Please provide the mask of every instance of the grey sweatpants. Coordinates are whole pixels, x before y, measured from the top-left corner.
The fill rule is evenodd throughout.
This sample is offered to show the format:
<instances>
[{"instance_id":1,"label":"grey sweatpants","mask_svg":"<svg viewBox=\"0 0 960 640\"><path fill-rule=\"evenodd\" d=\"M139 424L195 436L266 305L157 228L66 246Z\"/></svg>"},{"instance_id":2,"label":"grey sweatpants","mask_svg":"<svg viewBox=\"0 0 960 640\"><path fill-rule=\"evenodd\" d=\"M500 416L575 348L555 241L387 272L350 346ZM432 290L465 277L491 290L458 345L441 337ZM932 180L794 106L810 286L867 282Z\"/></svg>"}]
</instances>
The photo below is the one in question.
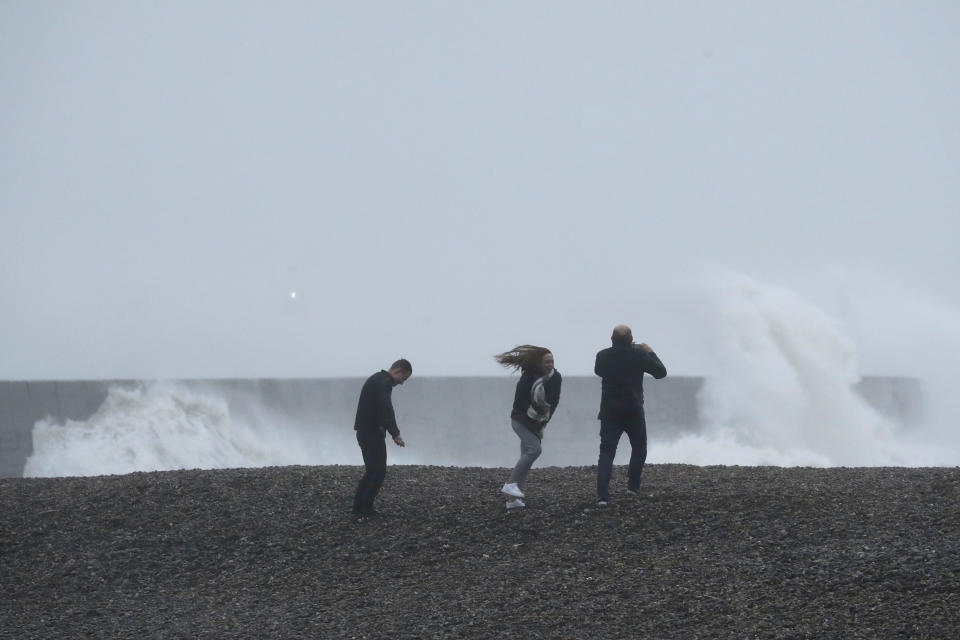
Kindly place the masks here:
<instances>
[{"instance_id":1,"label":"grey sweatpants","mask_svg":"<svg viewBox=\"0 0 960 640\"><path fill-rule=\"evenodd\" d=\"M540 456L542 449L540 439L527 427L523 424L515 420L511 420L513 429L520 439L521 445L521 454L509 478L509 483L517 483L519 487L524 481L534 462Z\"/></svg>"}]
</instances>

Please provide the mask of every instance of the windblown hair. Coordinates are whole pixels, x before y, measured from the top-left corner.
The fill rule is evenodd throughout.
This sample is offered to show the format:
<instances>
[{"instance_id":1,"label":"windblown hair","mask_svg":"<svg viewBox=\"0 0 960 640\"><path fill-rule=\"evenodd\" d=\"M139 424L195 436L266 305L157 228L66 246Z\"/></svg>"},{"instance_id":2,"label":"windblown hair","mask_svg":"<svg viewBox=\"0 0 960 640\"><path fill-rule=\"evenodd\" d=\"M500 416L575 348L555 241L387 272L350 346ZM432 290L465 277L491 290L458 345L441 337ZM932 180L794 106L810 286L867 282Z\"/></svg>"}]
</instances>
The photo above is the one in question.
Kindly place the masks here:
<instances>
[{"instance_id":1,"label":"windblown hair","mask_svg":"<svg viewBox=\"0 0 960 640\"><path fill-rule=\"evenodd\" d=\"M545 354L552 353L549 349L543 347L532 345L519 345L510 350L494 356L495 360L504 367L511 368L515 370L530 370L539 371L542 367L542 361Z\"/></svg>"}]
</instances>

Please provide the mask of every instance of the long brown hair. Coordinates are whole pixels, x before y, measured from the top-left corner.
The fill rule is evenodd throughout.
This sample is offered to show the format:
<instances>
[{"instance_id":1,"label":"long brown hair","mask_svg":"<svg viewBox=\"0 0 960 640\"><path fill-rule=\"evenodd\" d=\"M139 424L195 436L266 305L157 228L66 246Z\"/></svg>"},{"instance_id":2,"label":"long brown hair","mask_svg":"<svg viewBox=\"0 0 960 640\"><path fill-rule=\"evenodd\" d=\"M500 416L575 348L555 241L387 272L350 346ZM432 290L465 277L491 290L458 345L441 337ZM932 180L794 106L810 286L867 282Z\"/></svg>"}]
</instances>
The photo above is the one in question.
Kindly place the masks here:
<instances>
[{"instance_id":1,"label":"long brown hair","mask_svg":"<svg viewBox=\"0 0 960 640\"><path fill-rule=\"evenodd\" d=\"M515 370L527 370L542 371L542 362L545 355L552 352L548 349L540 346L525 344L527 345L519 345L510 350L494 356L495 360L504 367L511 368Z\"/></svg>"}]
</instances>

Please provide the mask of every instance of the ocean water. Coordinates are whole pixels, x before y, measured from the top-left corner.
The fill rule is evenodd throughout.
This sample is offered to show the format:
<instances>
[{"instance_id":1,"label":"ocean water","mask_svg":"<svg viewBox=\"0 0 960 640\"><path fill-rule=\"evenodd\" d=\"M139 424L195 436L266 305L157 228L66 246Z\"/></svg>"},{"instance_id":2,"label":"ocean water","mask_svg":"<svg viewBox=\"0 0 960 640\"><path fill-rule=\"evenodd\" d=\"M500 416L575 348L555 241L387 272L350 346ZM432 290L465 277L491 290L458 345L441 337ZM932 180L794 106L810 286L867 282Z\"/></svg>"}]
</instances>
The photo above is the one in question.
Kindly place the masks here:
<instances>
[{"instance_id":1,"label":"ocean water","mask_svg":"<svg viewBox=\"0 0 960 640\"><path fill-rule=\"evenodd\" d=\"M695 424L671 424L649 419L649 462L706 465L844 466L955 466L960 464L960 438L953 426L958 413L948 374L956 341L955 326L942 309L928 309L924 340L908 347L925 360L923 414L905 425L897 416L885 415L853 389L861 376L857 345L838 318L795 291L760 283L743 275L725 273L701 284L687 292L702 318L698 343L703 345L704 382L697 398L678 398L676 402L696 402ZM97 412L85 421L39 421L33 428L33 453L24 465L26 476L99 475L170 469L248 467L299 464L362 464L352 430L352 414L362 380L347 380L330 396L320 399L208 384L168 382L113 387ZM390 463L510 467L515 462L519 447L506 419L514 381L429 383L414 378L395 394L394 402L408 447L402 450L388 443ZM595 465L597 453L596 412L600 383L585 379L580 389L566 384L560 410L548 429L538 466ZM624 437L616 462L625 465L630 448ZM648 394L655 394L658 382L648 378Z\"/></svg>"},{"instance_id":2,"label":"ocean water","mask_svg":"<svg viewBox=\"0 0 960 640\"><path fill-rule=\"evenodd\" d=\"M251 467L311 462L289 437L273 437L231 412L226 400L222 397L192 390L175 383L164 382L131 388L119 386L111 388L106 399L97 412L86 421L70 421L59 424L48 419L39 421L33 429L33 454L26 460L24 476L80 476L191 468L216 468Z\"/></svg>"},{"instance_id":3,"label":"ocean water","mask_svg":"<svg viewBox=\"0 0 960 640\"><path fill-rule=\"evenodd\" d=\"M652 446L649 461L699 464L802 466L953 466L960 463L957 435L944 438L944 412L930 411L914 424L900 425L874 407L853 390L860 377L856 343L841 330L840 322L790 289L762 284L742 275L726 273L711 280L702 299L707 314L711 363L699 401L702 431ZM942 391L924 384L925 400L932 403L942 397Z\"/></svg>"}]
</instances>

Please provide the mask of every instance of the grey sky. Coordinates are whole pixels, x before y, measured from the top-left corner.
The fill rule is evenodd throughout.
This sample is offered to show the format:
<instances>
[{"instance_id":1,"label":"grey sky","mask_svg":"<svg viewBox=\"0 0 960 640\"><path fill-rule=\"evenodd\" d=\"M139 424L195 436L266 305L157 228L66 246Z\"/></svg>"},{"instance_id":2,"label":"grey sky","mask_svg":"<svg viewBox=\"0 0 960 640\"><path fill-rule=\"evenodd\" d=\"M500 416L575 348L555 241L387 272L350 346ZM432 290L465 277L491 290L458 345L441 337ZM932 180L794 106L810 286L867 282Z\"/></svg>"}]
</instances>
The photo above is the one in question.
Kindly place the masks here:
<instances>
[{"instance_id":1,"label":"grey sky","mask_svg":"<svg viewBox=\"0 0 960 640\"><path fill-rule=\"evenodd\" d=\"M813 294L837 272L891 284L882 306L897 310L896 290L915 292L953 314L960 303L956 241L960 218L960 5L950 2L469 2L47 2L6 0L0 14L0 378L299 376L362 375L404 354L421 374L499 374L489 355L523 341L551 346L564 373L586 374L614 324L628 322L680 373L699 373L697 320L675 283L716 265Z\"/></svg>"}]
</instances>

